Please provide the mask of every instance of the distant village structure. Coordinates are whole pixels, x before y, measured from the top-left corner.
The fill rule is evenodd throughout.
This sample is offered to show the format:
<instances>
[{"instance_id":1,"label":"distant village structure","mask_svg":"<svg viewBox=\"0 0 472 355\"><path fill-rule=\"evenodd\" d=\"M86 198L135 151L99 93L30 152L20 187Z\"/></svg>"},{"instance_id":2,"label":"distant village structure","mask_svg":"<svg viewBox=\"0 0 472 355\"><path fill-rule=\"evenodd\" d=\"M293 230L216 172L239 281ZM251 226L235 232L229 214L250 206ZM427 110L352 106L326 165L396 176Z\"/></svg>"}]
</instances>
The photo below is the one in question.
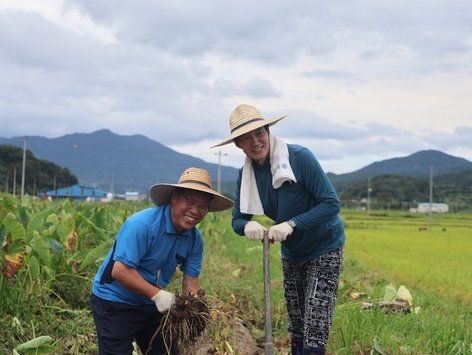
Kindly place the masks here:
<instances>
[{"instance_id":1,"label":"distant village structure","mask_svg":"<svg viewBox=\"0 0 472 355\"><path fill-rule=\"evenodd\" d=\"M449 208L448 204L442 203L433 203L431 204L426 202L424 203L418 203L418 207L416 208L410 208L410 212L425 213L429 213L430 211L434 213L447 213L449 212Z\"/></svg>"},{"instance_id":2,"label":"distant village structure","mask_svg":"<svg viewBox=\"0 0 472 355\"><path fill-rule=\"evenodd\" d=\"M140 194L138 192L132 191L129 191L125 192L125 201L138 201L142 199Z\"/></svg>"},{"instance_id":3,"label":"distant village structure","mask_svg":"<svg viewBox=\"0 0 472 355\"><path fill-rule=\"evenodd\" d=\"M77 184L72 186L59 188L39 193L38 196L41 198L64 199L72 199L82 201L100 201L104 198L107 198L107 192L95 188L82 186Z\"/></svg>"},{"instance_id":4,"label":"distant village structure","mask_svg":"<svg viewBox=\"0 0 472 355\"><path fill-rule=\"evenodd\" d=\"M128 191L123 194L114 194L95 188L83 186L77 184L68 187L64 187L38 193L38 197L43 200L66 199L70 199L79 201L96 202L110 202L114 200L137 201L143 201L148 199L148 195L133 191Z\"/></svg>"}]
</instances>

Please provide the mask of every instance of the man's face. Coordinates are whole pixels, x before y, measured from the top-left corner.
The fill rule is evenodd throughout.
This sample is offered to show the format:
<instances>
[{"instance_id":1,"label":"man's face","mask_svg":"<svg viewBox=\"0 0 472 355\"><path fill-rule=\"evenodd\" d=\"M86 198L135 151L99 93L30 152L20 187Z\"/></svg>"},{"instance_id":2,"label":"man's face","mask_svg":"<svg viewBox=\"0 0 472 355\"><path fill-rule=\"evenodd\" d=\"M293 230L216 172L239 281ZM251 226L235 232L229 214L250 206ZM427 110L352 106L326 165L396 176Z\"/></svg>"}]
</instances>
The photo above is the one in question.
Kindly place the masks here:
<instances>
[{"instance_id":1,"label":"man's face","mask_svg":"<svg viewBox=\"0 0 472 355\"><path fill-rule=\"evenodd\" d=\"M196 190L182 189L184 190L175 191L172 197L171 204L171 217L172 223L176 232L181 233L194 227L204 218L208 211L209 204L211 197L207 194Z\"/></svg>"},{"instance_id":2,"label":"man's face","mask_svg":"<svg viewBox=\"0 0 472 355\"><path fill-rule=\"evenodd\" d=\"M255 160L258 164L262 164L265 160L269 153L269 132L263 127L258 128L238 137L235 139L235 143L238 148L242 149L247 156L253 160Z\"/></svg>"}]
</instances>

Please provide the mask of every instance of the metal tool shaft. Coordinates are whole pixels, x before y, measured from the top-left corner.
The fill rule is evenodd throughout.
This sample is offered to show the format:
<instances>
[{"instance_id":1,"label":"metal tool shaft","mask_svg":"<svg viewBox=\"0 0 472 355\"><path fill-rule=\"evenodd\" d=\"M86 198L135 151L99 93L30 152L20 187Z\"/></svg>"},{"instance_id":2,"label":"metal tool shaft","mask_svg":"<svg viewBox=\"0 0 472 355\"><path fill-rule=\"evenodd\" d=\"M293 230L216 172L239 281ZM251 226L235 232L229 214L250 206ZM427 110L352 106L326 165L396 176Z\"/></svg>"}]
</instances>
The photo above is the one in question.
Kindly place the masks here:
<instances>
[{"instance_id":1,"label":"metal tool shaft","mask_svg":"<svg viewBox=\"0 0 472 355\"><path fill-rule=\"evenodd\" d=\"M263 263L264 285L264 304L265 326L265 337L264 350L266 355L270 355L274 354L274 348L272 334L272 321L271 310L270 287L270 244L267 231L264 233L263 248Z\"/></svg>"}]
</instances>

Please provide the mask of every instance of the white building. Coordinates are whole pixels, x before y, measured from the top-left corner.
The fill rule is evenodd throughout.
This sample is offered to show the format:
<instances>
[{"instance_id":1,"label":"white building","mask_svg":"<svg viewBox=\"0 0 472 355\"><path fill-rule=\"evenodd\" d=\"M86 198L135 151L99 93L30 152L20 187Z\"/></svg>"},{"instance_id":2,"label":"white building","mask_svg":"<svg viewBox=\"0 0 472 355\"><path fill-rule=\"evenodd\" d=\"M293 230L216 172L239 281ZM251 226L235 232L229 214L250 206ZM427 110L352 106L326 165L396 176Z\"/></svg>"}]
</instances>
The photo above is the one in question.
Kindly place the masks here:
<instances>
[{"instance_id":1,"label":"white building","mask_svg":"<svg viewBox=\"0 0 472 355\"><path fill-rule=\"evenodd\" d=\"M430 205L431 207L431 211L434 212L441 213L445 213L449 212L449 209L447 204L443 203L431 203L433 204L427 203L419 203L418 205L417 212L422 213L429 213L430 211Z\"/></svg>"},{"instance_id":2,"label":"white building","mask_svg":"<svg viewBox=\"0 0 472 355\"><path fill-rule=\"evenodd\" d=\"M138 192L130 191L126 192L125 193L125 200L128 201L138 201L140 200L140 196Z\"/></svg>"}]
</instances>

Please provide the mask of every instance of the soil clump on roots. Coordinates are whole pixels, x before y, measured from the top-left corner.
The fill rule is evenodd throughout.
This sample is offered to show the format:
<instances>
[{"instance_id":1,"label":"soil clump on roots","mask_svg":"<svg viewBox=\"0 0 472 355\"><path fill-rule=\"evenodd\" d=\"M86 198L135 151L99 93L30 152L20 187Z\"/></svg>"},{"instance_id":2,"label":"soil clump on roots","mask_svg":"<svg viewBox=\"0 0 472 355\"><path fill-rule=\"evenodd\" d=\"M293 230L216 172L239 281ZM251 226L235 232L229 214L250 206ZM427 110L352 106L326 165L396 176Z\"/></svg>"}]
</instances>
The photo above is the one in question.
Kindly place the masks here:
<instances>
[{"instance_id":1,"label":"soil clump on roots","mask_svg":"<svg viewBox=\"0 0 472 355\"><path fill-rule=\"evenodd\" d=\"M153 338L161 332L168 351L170 350L172 344L179 349L190 347L196 343L203 334L211 318L210 311L204 292L201 288L196 295L176 293L175 298L175 303L164 316L161 321L160 325Z\"/></svg>"}]
</instances>

